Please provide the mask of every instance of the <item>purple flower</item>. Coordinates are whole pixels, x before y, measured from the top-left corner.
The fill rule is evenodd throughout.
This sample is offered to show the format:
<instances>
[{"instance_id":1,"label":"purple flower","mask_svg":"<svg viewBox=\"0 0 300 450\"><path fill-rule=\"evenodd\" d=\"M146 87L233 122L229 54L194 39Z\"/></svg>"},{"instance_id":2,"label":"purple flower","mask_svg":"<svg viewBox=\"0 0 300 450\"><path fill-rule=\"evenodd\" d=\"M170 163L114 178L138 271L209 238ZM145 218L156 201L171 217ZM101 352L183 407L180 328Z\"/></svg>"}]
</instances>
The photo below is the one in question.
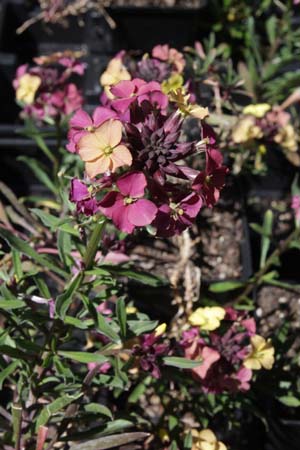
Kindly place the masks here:
<instances>
[{"instance_id":1,"label":"purple flower","mask_svg":"<svg viewBox=\"0 0 300 450\"><path fill-rule=\"evenodd\" d=\"M82 213L88 216L93 215L97 212L98 208L96 199L92 198L91 194L88 189L84 183L77 179L73 179L71 182L70 197L70 201L76 204L76 208L78 213Z\"/></svg>"},{"instance_id":2,"label":"purple flower","mask_svg":"<svg viewBox=\"0 0 300 450\"><path fill-rule=\"evenodd\" d=\"M211 207L218 201L220 194L221 189L224 187L225 181L225 177L228 172L228 168L222 165L223 161L223 156L218 150L214 149L208 149L206 153L206 166L205 171L200 172L193 182L193 189L201 195L202 195L204 199L207 206Z\"/></svg>"},{"instance_id":3,"label":"purple flower","mask_svg":"<svg viewBox=\"0 0 300 450\"><path fill-rule=\"evenodd\" d=\"M192 225L202 205L202 199L198 194L192 193L176 202L171 202L168 204L164 204L158 208L157 215L153 225L157 230L157 235L163 237L170 237L182 233L187 228Z\"/></svg>"},{"instance_id":4,"label":"purple flower","mask_svg":"<svg viewBox=\"0 0 300 450\"><path fill-rule=\"evenodd\" d=\"M143 198L147 184L146 178L144 174L140 172L132 172L122 176L117 180L116 185L119 191L110 191L99 203L99 209L104 215L112 220L116 227L125 232L132 233L136 227L148 225L153 222L157 212L157 206L152 202Z\"/></svg>"},{"instance_id":5,"label":"purple flower","mask_svg":"<svg viewBox=\"0 0 300 450\"><path fill-rule=\"evenodd\" d=\"M160 378L161 374L159 366L160 364L160 358L168 353L169 347L167 344L157 342L160 340L161 336L154 333L142 335L139 339L140 340L139 344L133 347L132 355L138 357L138 360L141 367L145 372L149 372L155 378Z\"/></svg>"},{"instance_id":6,"label":"purple flower","mask_svg":"<svg viewBox=\"0 0 300 450\"><path fill-rule=\"evenodd\" d=\"M147 58L141 60L137 65L136 76L148 82L151 81L156 81L160 83L168 78L171 74L171 70L170 65L165 62L155 59L151 58Z\"/></svg>"}]
</instances>

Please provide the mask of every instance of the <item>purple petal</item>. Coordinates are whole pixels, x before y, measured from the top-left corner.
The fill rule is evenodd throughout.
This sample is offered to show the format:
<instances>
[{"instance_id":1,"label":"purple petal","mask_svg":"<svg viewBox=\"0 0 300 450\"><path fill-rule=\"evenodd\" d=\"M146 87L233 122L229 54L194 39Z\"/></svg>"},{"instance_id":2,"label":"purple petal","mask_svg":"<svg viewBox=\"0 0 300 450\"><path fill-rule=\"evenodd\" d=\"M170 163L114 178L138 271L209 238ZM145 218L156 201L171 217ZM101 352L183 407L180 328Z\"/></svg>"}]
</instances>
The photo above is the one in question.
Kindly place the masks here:
<instances>
[{"instance_id":1,"label":"purple petal","mask_svg":"<svg viewBox=\"0 0 300 450\"><path fill-rule=\"evenodd\" d=\"M125 98L117 99L112 101L112 105L116 111L120 112L121 113L125 113L131 104L135 101L135 97L128 97L130 98Z\"/></svg>"},{"instance_id":2,"label":"purple petal","mask_svg":"<svg viewBox=\"0 0 300 450\"><path fill-rule=\"evenodd\" d=\"M112 119L110 118L115 118L117 117L117 113L114 111L108 108L102 107L98 107L94 110L93 117L94 126L97 127L98 127L107 120Z\"/></svg>"},{"instance_id":3,"label":"purple petal","mask_svg":"<svg viewBox=\"0 0 300 450\"><path fill-rule=\"evenodd\" d=\"M83 183L79 180L75 178L71 182L70 197L70 201L75 202L77 202L85 199L89 196L89 192L85 184Z\"/></svg>"},{"instance_id":4,"label":"purple petal","mask_svg":"<svg viewBox=\"0 0 300 450\"><path fill-rule=\"evenodd\" d=\"M127 98L131 96L134 92L135 88L135 84L131 81L127 80L119 82L117 85L116 85L111 88L111 92L115 97L122 98Z\"/></svg>"},{"instance_id":5,"label":"purple petal","mask_svg":"<svg viewBox=\"0 0 300 450\"><path fill-rule=\"evenodd\" d=\"M117 180L116 184L120 191L124 196L128 196L134 198L138 198L143 197L147 183L145 175L141 172L131 172L131 173L124 175Z\"/></svg>"},{"instance_id":6,"label":"purple petal","mask_svg":"<svg viewBox=\"0 0 300 450\"><path fill-rule=\"evenodd\" d=\"M202 201L201 197L196 194L190 194L189 196L182 200L181 205L182 208L187 216L192 218L196 217L202 205Z\"/></svg>"},{"instance_id":7,"label":"purple petal","mask_svg":"<svg viewBox=\"0 0 300 450\"><path fill-rule=\"evenodd\" d=\"M93 125L92 120L88 113L81 109L77 111L71 119L70 122L71 127L85 128Z\"/></svg>"},{"instance_id":8,"label":"purple petal","mask_svg":"<svg viewBox=\"0 0 300 450\"><path fill-rule=\"evenodd\" d=\"M154 220L157 213L157 209L156 205L152 202L146 199L141 199L136 202L132 204L128 205L128 220L136 226L144 226L150 224Z\"/></svg>"}]
</instances>

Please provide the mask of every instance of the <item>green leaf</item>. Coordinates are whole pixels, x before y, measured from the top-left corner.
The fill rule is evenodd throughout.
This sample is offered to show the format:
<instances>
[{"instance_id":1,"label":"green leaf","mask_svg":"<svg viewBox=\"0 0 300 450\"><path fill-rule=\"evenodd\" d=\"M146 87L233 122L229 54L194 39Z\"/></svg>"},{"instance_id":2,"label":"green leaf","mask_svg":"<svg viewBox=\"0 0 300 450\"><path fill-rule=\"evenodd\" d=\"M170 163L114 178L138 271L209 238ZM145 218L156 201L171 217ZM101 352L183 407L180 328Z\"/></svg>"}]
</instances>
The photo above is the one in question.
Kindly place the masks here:
<instances>
[{"instance_id":1,"label":"green leaf","mask_svg":"<svg viewBox=\"0 0 300 450\"><path fill-rule=\"evenodd\" d=\"M8 345L0 345L0 354L3 354L8 356L12 358L24 360L30 360L34 357L33 356L23 352L16 348L12 347Z\"/></svg>"},{"instance_id":2,"label":"green leaf","mask_svg":"<svg viewBox=\"0 0 300 450\"><path fill-rule=\"evenodd\" d=\"M291 395L289 395L285 396L277 397L280 402L289 407L299 407L300 405L300 398L297 398Z\"/></svg>"},{"instance_id":3,"label":"green leaf","mask_svg":"<svg viewBox=\"0 0 300 450\"><path fill-rule=\"evenodd\" d=\"M191 450L192 448L193 442L193 438L191 432L190 432L185 436L184 443L184 450Z\"/></svg>"},{"instance_id":4,"label":"green leaf","mask_svg":"<svg viewBox=\"0 0 300 450\"><path fill-rule=\"evenodd\" d=\"M19 365L19 361L13 361L5 368L1 370L0 375L0 390L2 390L3 383L5 380L7 378L14 372Z\"/></svg>"},{"instance_id":5,"label":"green leaf","mask_svg":"<svg viewBox=\"0 0 300 450\"><path fill-rule=\"evenodd\" d=\"M237 289L242 287L245 285L241 282L235 281L224 281L222 282L217 282L210 285L209 290L210 291L216 293L220 293L229 291Z\"/></svg>"},{"instance_id":6,"label":"green leaf","mask_svg":"<svg viewBox=\"0 0 300 450\"><path fill-rule=\"evenodd\" d=\"M58 233L57 244L60 258L64 265L64 266L69 267L73 264L72 260L70 257L72 246L70 234L67 233L62 230L59 230Z\"/></svg>"},{"instance_id":7,"label":"green leaf","mask_svg":"<svg viewBox=\"0 0 300 450\"><path fill-rule=\"evenodd\" d=\"M108 270L112 274L117 276L126 277L140 282L146 285L156 287L166 285L167 281L156 276L152 275L148 273L132 270L127 268L113 265L102 265L101 268Z\"/></svg>"},{"instance_id":8,"label":"green leaf","mask_svg":"<svg viewBox=\"0 0 300 450\"><path fill-rule=\"evenodd\" d=\"M23 275L22 266L20 255L20 252L14 249L12 249L12 255L16 281L19 282Z\"/></svg>"},{"instance_id":9,"label":"green leaf","mask_svg":"<svg viewBox=\"0 0 300 450\"><path fill-rule=\"evenodd\" d=\"M67 222L69 222L73 219L67 218L61 219L46 212L37 208L31 208L30 211L41 220L44 225L49 228L53 231L61 230L66 232L77 237L79 236L79 231Z\"/></svg>"},{"instance_id":10,"label":"green leaf","mask_svg":"<svg viewBox=\"0 0 300 450\"><path fill-rule=\"evenodd\" d=\"M267 210L264 216L263 225L263 233L261 237L261 251L260 264L260 268L262 268L265 264L267 256L270 246L272 233L273 219L273 214L272 210Z\"/></svg>"},{"instance_id":11,"label":"green leaf","mask_svg":"<svg viewBox=\"0 0 300 450\"><path fill-rule=\"evenodd\" d=\"M184 369L191 369L197 367L198 367L202 364L202 360L196 360L198 361L188 359L183 357L171 357L167 356L169 357L164 357L163 360L165 365L179 368Z\"/></svg>"},{"instance_id":12,"label":"green leaf","mask_svg":"<svg viewBox=\"0 0 300 450\"><path fill-rule=\"evenodd\" d=\"M87 412L99 415L99 414L102 415L109 417L112 421L113 417L111 411L106 406L96 403L90 403L86 405L85 406L84 408Z\"/></svg>"},{"instance_id":13,"label":"green leaf","mask_svg":"<svg viewBox=\"0 0 300 450\"><path fill-rule=\"evenodd\" d=\"M75 351L58 351L58 354L68 359L74 360L74 361L86 364L91 363L96 363L101 364L108 361L108 359L104 356L98 353L94 353Z\"/></svg>"},{"instance_id":14,"label":"green leaf","mask_svg":"<svg viewBox=\"0 0 300 450\"><path fill-rule=\"evenodd\" d=\"M35 141L38 146L44 153L54 165L56 162L55 158L48 146L46 145L45 141L41 135L36 133L35 134L31 134L30 137L32 137Z\"/></svg>"},{"instance_id":15,"label":"green leaf","mask_svg":"<svg viewBox=\"0 0 300 450\"><path fill-rule=\"evenodd\" d=\"M36 424L35 430L38 431L39 427L45 425L51 417L53 415L57 413L67 406L75 401L83 395L83 393L81 393L74 395L70 395L66 394L59 398L58 398L51 403L45 406L40 414L37 419Z\"/></svg>"},{"instance_id":16,"label":"green leaf","mask_svg":"<svg viewBox=\"0 0 300 450\"><path fill-rule=\"evenodd\" d=\"M124 446L133 442L139 441L146 438L150 435L148 433L138 432L134 433L125 433L104 437L97 439L91 440L83 443L75 444L71 445L70 450L104 450L114 448L119 448L120 446Z\"/></svg>"},{"instance_id":17,"label":"green leaf","mask_svg":"<svg viewBox=\"0 0 300 450\"><path fill-rule=\"evenodd\" d=\"M128 320L127 324L130 329L134 334L134 335L139 336L139 335L153 330L157 327L159 322L158 321L150 320Z\"/></svg>"},{"instance_id":18,"label":"green leaf","mask_svg":"<svg viewBox=\"0 0 300 450\"><path fill-rule=\"evenodd\" d=\"M99 313L98 314L98 331L99 331L106 336L116 343L120 343L121 340L119 335L114 331L112 327L106 320L104 316Z\"/></svg>"},{"instance_id":19,"label":"green leaf","mask_svg":"<svg viewBox=\"0 0 300 450\"><path fill-rule=\"evenodd\" d=\"M37 179L49 189L52 193L57 194L57 190L54 184L51 180L47 174L47 171L45 167L39 162L34 158L30 158L26 156L20 156L17 160L24 162L32 171Z\"/></svg>"},{"instance_id":20,"label":"green leaf","mask_svg":"<svg viewBox=\"0 0 300 450\"><path fill-rule=\"evenodd\" d=\"M66 273L54 264L47 257L43 256L38 253L25 241L19 238L12 233L8 230L0 227L0 235L10 246L12 248L24 254L28 257L33 259L36 262L43 267L46 267L58 274L64 277Z\"/></svg>"},{"instance_id":21,"label":"green leaf","mask_svg":"<svg viewBox=\"0 0 300 450\"><path fill-rule=\"evenodd\" d=\"M64 319L67 311L72 301L73 297L77 290L80 285L83 278L83 274L82 272L78 272L73 278L71 282L65 291L57 297L55 304L55 308L57 313L62 320Z\"/></svg>"},{"instance_id":22,"label":"green leaf","mask_svg":"<svg viewBox=\"0 0 300 450\"><path fill-rule=\"evenodd\" d=\"M116 313L120 327L122 339L126 337L127 326L126 328L126 308L125 303L123 298L119 298L116 304Z\"/></svg>"},{"instance_id":23,"label":"green leaf","mask_svg":"<svg viewBox=\"0 0 300 450\"><path fill-rule=\"evenodd\" d=\"M0 302L0 309L7 310L11 310L20 308L24 308L25 304L23 301L19 300L7 300L1 299Z\"/></svg>"}]
</instances>

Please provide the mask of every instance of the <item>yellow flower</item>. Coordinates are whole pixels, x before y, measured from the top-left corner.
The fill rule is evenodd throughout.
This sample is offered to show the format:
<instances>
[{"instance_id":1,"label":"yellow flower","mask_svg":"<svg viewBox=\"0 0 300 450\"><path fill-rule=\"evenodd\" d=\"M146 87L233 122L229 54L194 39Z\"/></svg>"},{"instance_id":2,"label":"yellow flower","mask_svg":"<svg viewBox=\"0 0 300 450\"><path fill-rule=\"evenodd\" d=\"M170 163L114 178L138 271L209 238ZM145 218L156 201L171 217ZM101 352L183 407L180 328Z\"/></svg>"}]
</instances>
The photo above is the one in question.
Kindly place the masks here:
<instances>
[{"instance_id":1,"label":"yellow flower","mask_svg":"<svg viewBox=\"0 0 300 450\"><path fill-rule=\"evenodd\" d=\"M202 107L196 104L190 104L189 102L190 94L186 94L184 88L180 88L175 91L173 90L169 93L169 97L170 101L176 103L179 110L185 116L189 115L198 119L202 120L206 117L210 115L207 107Z\"/></svg>"},{"instance_id":2,"label":"yellow flower","mask_svg":"<svg viewBox=\"0 0 300 450\"><path fill-rule=\"evenodd\" d=\"M211 331L216 329L220 326L220 322L224 319L226 312L222 307L216 307L201 307L197 309L191 314L189 318L189 322L194 326L199 326L203 330Z\"/></svg>"},{"instance_id":3,"label":"yellow flower","mask_svg":"<svg viewBox=\"0 0 300 450\"><path fill-rule=\"evenodd\" d=\"M124 65L120 58L113 58L109 63L106 69L103 73L100 78L100 84L103 86L106 93L109 98L114 98L110 92L110 87L117 84L121 81L131 80L131 76Z\"/></svg>"},{"instance_id":4,"label":"yellow flower","mask_svg":"<svg viewBox=\"0 0 300 450\"><path fill-rule=\"evenodd\" d=\"M32 104L34 101L35 95L41 83L41 81L40 77L33 75L27 74L23 74L18 81L19 85L16 91L16 98L17 100L26 104Z\"/></svg>"},{"instance_id":5,"label":"yellow flower","mask_svg":"<svg viewBox=\"0 0 300 450\"><path fill-rule=\"evenodd\" d=\"M246 116L240 120L234 128L232 132L232 137L233 141L237 144L244 143L250 141L254 139L258 139L263 137L263 133L261 129L255 123L255 117L251 116Z\"/></svg>"},{"instance_id":6,"label":"yellow flower","mask_svg":"<svg viewBox=\"0 0 300 450\"><path fill-rule=\"evenodd\" d=\"M271 340L266 340L261 336L255 335L251 337L251 351L244 361L244 366L249 369L255 370L259 370L262 368L269 370L271 369L274 363L274 353L275 351L273 346Z\"/></svg>"},{"instance_id":7,"label":"yellow flower","mask_svg":"<svg viewBox=\"0 0 300 450\"><path fill-rule=\"evenodd\" d=\"M138 311L136 307L132 306L126 306L126 313L129 314L134 314Z\"/></svg>"},{"instance_id":8,"label":"yellow flower","mask_svg":"<svg viewBox=\"0 0 300 450\"><path fill-rule=\"evenodd\" d=\"M262 118L271 108L271 106L270 105L266 103L261 103L263 104L251 104L247 106L243 109L243 114L246 115L251 115L257 118Z\"/></svg>"},{"instance_id":9,"label":"yellow flower","mask_svg":"<svg viewBox=\"0 0 300 450\"><path fill-rule=\"evenodd\" d=\"M280 129L276 135L274 137L274 141L282 146L283 149L287 151L296 152L298 148L296 134L294 129L292 125L290 124L289 124L284 127Z\"/></svg>"},{"instance_id":10,"label":"yellow flower","mask_svg":"<svg viewBox=\"0 0 300 450\"><path fill-rule=\"evenodd\" d=\"M227 448L223 442L217 440L217 438L211 429L204 429L199 432L195 430L192 430L193 442L192 450L227 450Z\"/></svg>"},{"instance_id":11,"label":"yellow flower","mask_svg":"<svg viewBox=\"0 0 300 450\"><path fill-rule=\"evenodd\" d=\"M183 77L179 74L177 73L173 73L168 79L163 81L161 85L162 91L163 93L168 94L172 91L176 91L178 89L182 87L184 81Z\"/></svg>"}]
</instances>

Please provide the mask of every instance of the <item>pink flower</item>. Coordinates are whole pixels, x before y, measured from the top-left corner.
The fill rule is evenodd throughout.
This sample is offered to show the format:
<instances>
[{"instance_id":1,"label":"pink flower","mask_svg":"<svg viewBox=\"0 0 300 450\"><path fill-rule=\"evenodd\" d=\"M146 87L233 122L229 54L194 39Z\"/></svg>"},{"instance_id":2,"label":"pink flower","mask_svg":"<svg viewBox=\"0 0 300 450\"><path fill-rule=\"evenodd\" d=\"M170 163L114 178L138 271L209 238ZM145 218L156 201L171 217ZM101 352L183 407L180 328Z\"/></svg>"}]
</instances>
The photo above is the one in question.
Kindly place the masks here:
<instances>
[{"instance_id":1,"label":"pink flower","mask_svg":"<svg viewBox=\"0 0 300 450\"><path fill-rule=\"evenodd\" d=\"M139 106L146 100L152 104L153 106L157 106L161 109L165 109L168 104L168 97L162 93L160 84L154 81L147 83L143 80L136 78L130 81L121 81L116 85L111 88L111 92L115 98L111 103L112 107L123 115L136 100Z\"/></svg>"},{"instance_id":2,"label":"pink flower","mask_svg":"<svg viewBox=\"0 0 300 450\"><path fill-rule=\"evenodd\" d=\"M101 374L105 374L110 370L111 366L112 365L108 362L105 362L101 364L98 364L94 362L92 362L87 364L89 372L95 369L96 368L98 368L97 372Z\"/></svg>"},{"instance_id":3,"label":"pink flower","mask_svg":"<svg viewBox=\"0 0 300 450\"><path fill-rule=\"evenodd\" d=\"M165 44L166 45L158 45L153 48L152 53L152 57L158 59L162 61L166 61L172 64L174 71L181 73L183 70L185 66L185 60L183 54L175 49L176 48L170 48L169 45Z\"/></svg>"},{"instance_id":4,"label":"pink flower","mask_svg":"<svg viewBox=\"0 0 300 450\"><path fill-rule=\"evenodd\" d=\"M205 202L208 207L212 207L218 200L220 196L220 190L224 187L225 181L225 177L228 171L227 167L222 165L223 161L223 156L217 149L211 149L206 151L206 166L205 171L200 172L193 182L193 189L204 197Z\"/></svg>"},{"instance_id":5,"label":"pink flower","mask_svg":"<svg viewBox=\"0 0 300 450\"><path fill-rule=\"evenodd\" d=\"M120 192L115 191L109 192L99 203L99 209L104 215L112 220L116 227L125 232L132 233L137 226L144 226L153 222L157 212L157 208L154 203L144 198L145 190L147 183L144 173L138 172L133 172L124 175L117 180L116 185Z\"/></svg>"},{"instance_id":6,"label":"pink flower","mask_svg":"<svg viewBox=\"0 0 300 450\"><path fill-rule=\"evenodd\" d=\"M66 147L71 153L75 153L77 150L77 145L80 139L86 134L93 131L109 119L116 118L117 116L116 112L104 107L97 107L94 111L91 118L88 113L81 109L77 111L71 119L70 124L71 128L68 135L69 142Z\"/></svg>"},{"instance_id":7,"label":"pink flower","mask_svg":"<svg viewBox=\"0 0 300 450\"><path fill-rule=\"evenodd\" d=\"M244 367L241 367L238 372L237 372L235 377L239 382L239 389L242 391L246 391L250 389L250 385L249 381L251 381L252 376L252 372L251 370Z\"/></svg>"}]
</instances>

